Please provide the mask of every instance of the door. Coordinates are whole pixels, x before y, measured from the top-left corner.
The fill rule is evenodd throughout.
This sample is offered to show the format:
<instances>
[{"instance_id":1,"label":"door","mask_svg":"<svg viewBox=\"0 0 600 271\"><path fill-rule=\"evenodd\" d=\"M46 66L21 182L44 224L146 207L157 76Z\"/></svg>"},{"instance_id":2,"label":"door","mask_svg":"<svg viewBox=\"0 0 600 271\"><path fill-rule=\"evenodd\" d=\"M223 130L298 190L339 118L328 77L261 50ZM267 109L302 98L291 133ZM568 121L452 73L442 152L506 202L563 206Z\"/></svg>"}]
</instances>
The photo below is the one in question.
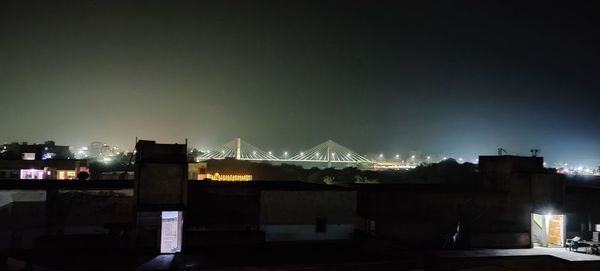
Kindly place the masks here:
<instances>
[{"instance_id":1,"label":"door","mask_svg":"<svg viewBox=\"0 0 600 271\"><path fill-rule=\"evenodd\" d=\"M162 253L174 253L181 252L181 244L182 238L181 234L182 230L182 218L181 211L163 211L161 215L162 224L161 222L160 251Z\"/></svg>"},{"instance_id":2,"label":"door","mask_svg":"<svg viewBox=\"0 0 600 271\"><path fill-rule=\"evenodd\" d=\"M551 245L558 246L562 246L562 219L563 219L562 215L551 215L549 220L548 227L548 244Z\"/></svg>"}]
</instances>

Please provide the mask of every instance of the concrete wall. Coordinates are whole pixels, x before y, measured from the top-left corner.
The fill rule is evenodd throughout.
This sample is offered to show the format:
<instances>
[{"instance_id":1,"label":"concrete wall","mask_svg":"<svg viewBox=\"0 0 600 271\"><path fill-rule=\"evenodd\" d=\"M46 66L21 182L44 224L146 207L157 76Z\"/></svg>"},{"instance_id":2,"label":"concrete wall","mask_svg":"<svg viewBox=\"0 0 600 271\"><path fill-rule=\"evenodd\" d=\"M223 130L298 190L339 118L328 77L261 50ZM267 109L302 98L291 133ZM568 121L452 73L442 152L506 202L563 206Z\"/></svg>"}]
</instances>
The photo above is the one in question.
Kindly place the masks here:
<instances>
[{"instance_id":1,"label":"concrete wall","mask_svg":"<svg viewBox=\"0 0 600 271\"><path fill-rule=\"evenodd\" d=\"M158 144L153 141L139 140L136 145L136 159L134 179L134 192L136 208L149 211L174 210L181 209L186 205L187 199L187 192L188 170L186 145L178 144Z\"/></svg>"},{"instance_id":2,"label":"concrete wall","mask_svg":"<svg viewBox=\"0 0 600 271\"><path fill-rule=\"evenodd\" d=\"M137 199L136 204L141 207L148 206L173 205L184 205L187 198L187 164L143 164L138 166L135 189Z\"/></svg>"},{"instance_id":3,"label":"concrete wall","mask_svg":"<svg viewBox=\"0 0 600 271\"><path fill-rule=\"evenodd\" d=\"M600 203L600 189L595 187L587 187L583 186L579 187L575 186L569 186L566 188L565 199L565 204L564 211L568 214L567 225L567 238L571 238L577 235L589 240L595 224L600 224Z\"/></svg>"},{"instance_id":4,"label":"concrete wall","mask_svg":"<svg viewBox=\"0 0 600 271\"><path fill-rule=\"evenodd\" d=\"M381 189L359 191L358 214L365 220L374 222L374 235L380 237L398 241L408 247L429 247L433 248L452 247L450 239L456 232L457 227L460 223L460 240L455 246L474 248L478 247L489 248L521 248L530 246L529 234L530 230L530 209L529 197L523 197L497 192L487 192L475 190L452 191L441 186L437 188L429 187L418 188L409 186L386 189L383 185Z\"/></svg>"},{"instance_id":5,"label":"concrete wall","mask_svg":"<svg viewBox=\"0 0 600 271\"><path fill-rule=\"evenodd\" d=\"M257 230L259 222L259 190L246 187L237 187L234 185L225 185L215 186L205 185L201 182L189 182L188 187L188 203L187 216L184 223L184 227L205 230Z\"/></svg>"},{"instance_id":6,"label":"concrete wall","mask_svg":"<svg viewBox=\"0 0 600 271\"><path fill-rule=\"evenodd\" d=\"M86 190L82 191L72 190L52 190L0 190L0 199L4 205L0 209L0 249L28 249L38 245L39 240L61 236L108 235L112 229L118 228L122 230L131 229L133 222L133 203L132 190Z\"/></svg>"},{"instance_id":7,"label":"concrete wall","mask_svg":"<svg viewBox=\"0 0 600 271\"><path fill-rule=\"evenodd\" d=\"M531 187L532 207L534 211L542 214L553 213L563 213L564 206L565 184L564 175L556 174L531 174Z\"/></svg>"},{"instance_id":8,"label":"concrete wall","mask_svg":"<svg viewBox=\"0 0 600 271\"><path fill-rule=\"evenodd\" d=\"M263 190L260 195L260 229L265 232L266 241L304 241L327 240L351 240L354 229L356 206L356 192L352 191L293 191ZM325 221L325 231L317 232L317 220Z\"/></svg>"},{"instance_id":9,"label":"concrete wall","mask_svg":"<svg viewBox=\"0 0 600 271\"><path fill-rule=\"evenodd\" d=\"M44 234L46 225L46 192L42 190L4 190L0 192L0 250L7 249L18 249L33 248L35 239Z\"/></svg>"}]
</instances>

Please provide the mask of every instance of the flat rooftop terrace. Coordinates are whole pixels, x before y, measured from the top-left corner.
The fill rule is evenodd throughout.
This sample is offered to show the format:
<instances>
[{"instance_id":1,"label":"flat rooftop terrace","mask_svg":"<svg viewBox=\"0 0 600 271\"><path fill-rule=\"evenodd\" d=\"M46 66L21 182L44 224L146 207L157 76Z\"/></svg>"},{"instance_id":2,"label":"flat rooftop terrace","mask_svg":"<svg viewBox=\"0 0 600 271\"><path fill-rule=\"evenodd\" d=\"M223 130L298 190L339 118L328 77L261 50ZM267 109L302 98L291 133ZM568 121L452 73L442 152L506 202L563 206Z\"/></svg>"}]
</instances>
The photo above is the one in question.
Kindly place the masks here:
<instances>
[{"instance_id":1,"label":"flat rooftop terrace","mask_svg":"<svg viewBox=\"0 0 600 271\"><path fill-rule=\"evenodd\" d=\"M535 247L537 248L525 249L491 249L469 250L457 250L435 251L431 252L432 255L442 258L477 258L500 257L536 256L549 256L571 262L596 262L600 265L600 256L578 252L570 251L564 248L551 248Z\"/></svg>"}]
</instances>

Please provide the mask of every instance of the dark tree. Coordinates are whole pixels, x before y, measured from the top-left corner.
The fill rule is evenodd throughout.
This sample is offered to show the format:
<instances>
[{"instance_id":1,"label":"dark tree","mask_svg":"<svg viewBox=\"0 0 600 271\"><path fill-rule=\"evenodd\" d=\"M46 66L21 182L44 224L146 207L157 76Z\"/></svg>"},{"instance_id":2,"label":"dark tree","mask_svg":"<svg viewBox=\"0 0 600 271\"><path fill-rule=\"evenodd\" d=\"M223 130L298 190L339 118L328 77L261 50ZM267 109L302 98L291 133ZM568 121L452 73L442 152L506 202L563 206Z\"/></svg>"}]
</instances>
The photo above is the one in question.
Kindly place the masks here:
<instances>
[{"instance_id":1,"label":"dark tree","mask_svg":"<svg viewBox=\"0 0 600 271\"><path fill-rule=\"evenodd\" d=\"M89 177L89 173L84 171L80 172L77 175L78 180L83 181L83 180L87 180Z\"/></svg>"}]
</instances>

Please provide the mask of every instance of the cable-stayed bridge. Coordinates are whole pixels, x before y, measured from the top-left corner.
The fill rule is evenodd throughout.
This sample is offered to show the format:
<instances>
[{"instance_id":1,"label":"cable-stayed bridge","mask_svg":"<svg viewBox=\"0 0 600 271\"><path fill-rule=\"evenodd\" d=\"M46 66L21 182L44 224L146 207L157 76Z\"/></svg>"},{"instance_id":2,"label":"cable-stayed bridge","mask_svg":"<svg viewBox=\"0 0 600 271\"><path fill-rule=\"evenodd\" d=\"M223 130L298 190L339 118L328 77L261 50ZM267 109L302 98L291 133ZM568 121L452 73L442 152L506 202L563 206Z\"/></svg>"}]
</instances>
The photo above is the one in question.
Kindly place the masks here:
<instances>
[{"instance_id":1,"label":"cable-stayed bridge","mask_svg":"<svg viewBox=\"0 0 600 271\"><path fill-rule=\"evenodd\" d=\"M287 158L287 152L284 158L274 156L271 152L267 152L239 138L237 138L215 149L207 151L198 157L198 161L202 161L212 159L217 159L234 158L238 160L261 161L296 162L327 163L328 167L335 163L355 164L364 163L376 163L369 159L360 155L349 149L331 140L328 140L320 144L301 152L294 156Z\"/></svg>"}]
</instances>

